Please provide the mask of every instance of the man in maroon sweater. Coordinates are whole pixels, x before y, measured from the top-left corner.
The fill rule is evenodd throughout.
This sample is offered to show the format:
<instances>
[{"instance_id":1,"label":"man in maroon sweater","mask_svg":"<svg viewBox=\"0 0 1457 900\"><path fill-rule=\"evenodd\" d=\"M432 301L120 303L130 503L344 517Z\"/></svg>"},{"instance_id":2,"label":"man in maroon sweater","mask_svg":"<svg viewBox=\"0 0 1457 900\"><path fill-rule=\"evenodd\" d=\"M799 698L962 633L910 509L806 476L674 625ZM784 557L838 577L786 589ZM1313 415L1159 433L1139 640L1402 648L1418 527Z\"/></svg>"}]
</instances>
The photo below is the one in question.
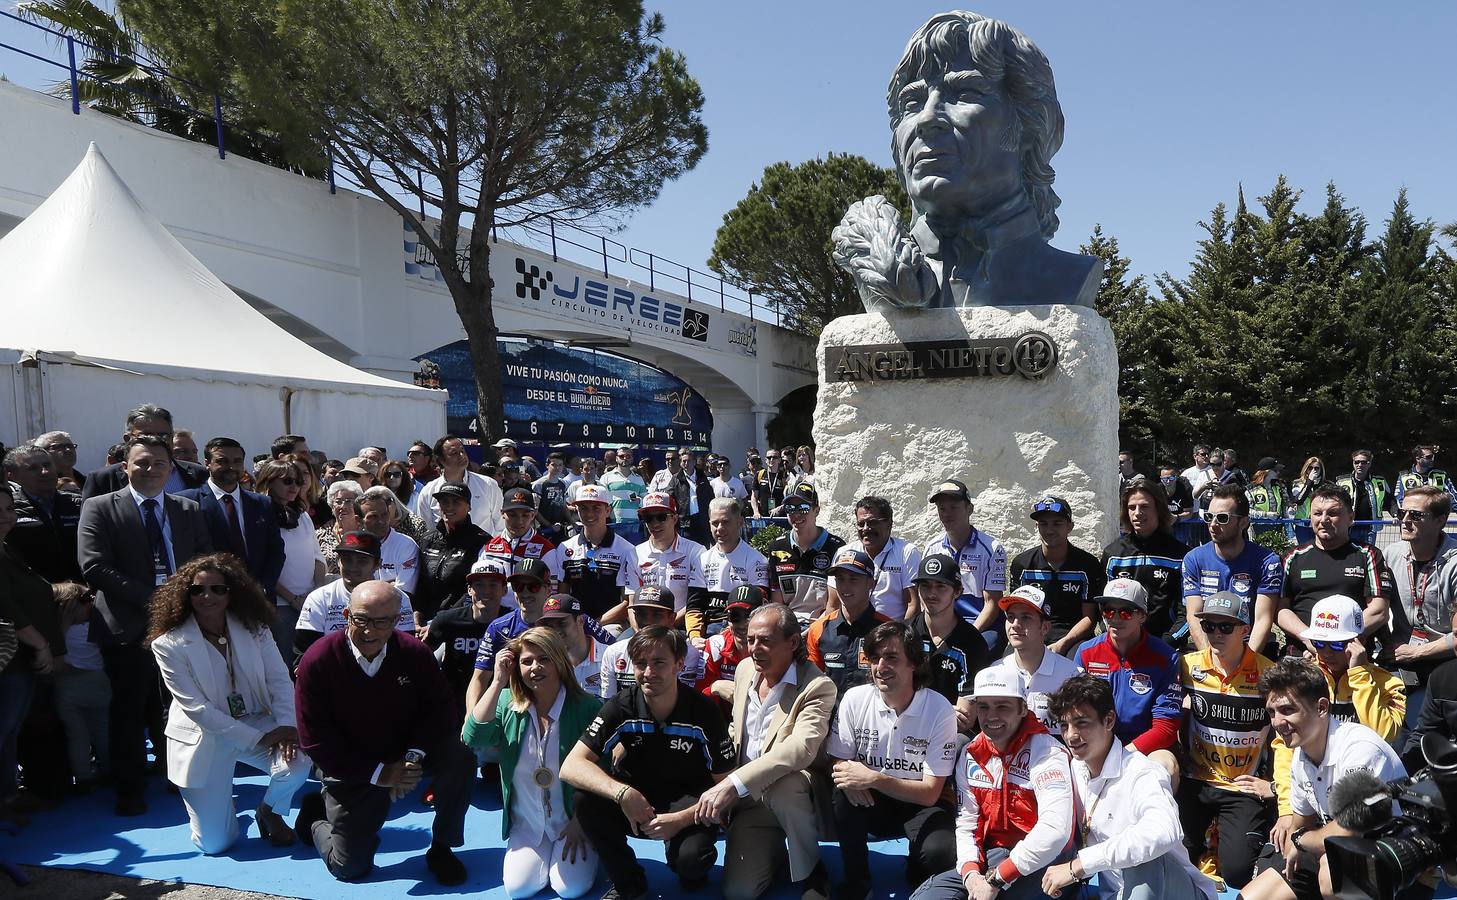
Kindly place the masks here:
<instances>
[{"instance_id":1,"label":"man in maroon sweater","mask_svg":"<svg viewBox=\"0 0 1457 900\"><path fill-rule=\"evenodd\" d=\"M400 594L391 582L373 580L358 585L350 595L347 628L316 641L300 660L295 691L300 745L320 770L324 790L302 798L296 833L312 841L334 877L346 881L361 878L371 870L381 830L393 801L412 792L426 772L434 774L435 815L426 864L439 883L453 886L465 881L466 870L450 848L463 845L463 826L474 778L474 758L459 740L450 689L429 647L394 627L400 612Z\"/></svg>"}]
</instances>

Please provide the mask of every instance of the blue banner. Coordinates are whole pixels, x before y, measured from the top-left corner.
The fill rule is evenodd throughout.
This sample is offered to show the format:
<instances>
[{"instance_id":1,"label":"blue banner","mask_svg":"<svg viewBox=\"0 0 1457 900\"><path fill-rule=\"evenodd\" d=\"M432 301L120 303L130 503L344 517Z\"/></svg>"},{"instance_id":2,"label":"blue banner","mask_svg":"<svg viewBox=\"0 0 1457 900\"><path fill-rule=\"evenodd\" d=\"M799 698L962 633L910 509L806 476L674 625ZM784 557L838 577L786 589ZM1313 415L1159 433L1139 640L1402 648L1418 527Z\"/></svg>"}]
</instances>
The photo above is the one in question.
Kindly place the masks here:
<instances>
[{"instance_id":1,"label":"blue banner","mask_svg":"<svg viewBox=\"0 0 1457 900\"><path fill-rule=\"evenodd\" d=\"M680 379L650 365L605 352L516 339L499 339L506 420L504 435L525 442L590 442L708 446L712 431L712 414L705 398ZM462 340L416 357L417 361L428 359L439 367L441 385L448 393L447 426L451 433L467 436L477 434L477 397L467 343Z\"/></svg>"}]
</instances>

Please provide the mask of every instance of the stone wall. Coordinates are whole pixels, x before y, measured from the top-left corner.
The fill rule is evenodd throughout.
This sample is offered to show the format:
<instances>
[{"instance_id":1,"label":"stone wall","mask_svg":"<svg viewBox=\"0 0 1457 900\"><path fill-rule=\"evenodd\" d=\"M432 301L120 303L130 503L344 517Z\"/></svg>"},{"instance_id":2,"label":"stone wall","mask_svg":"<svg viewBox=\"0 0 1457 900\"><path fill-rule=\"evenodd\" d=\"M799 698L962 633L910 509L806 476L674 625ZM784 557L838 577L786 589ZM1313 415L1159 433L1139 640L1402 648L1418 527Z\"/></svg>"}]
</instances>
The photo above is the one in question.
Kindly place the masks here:
<instances>
[{"instance_id":1,"label":"stone wall","mask_svg":"<svg viewBox=\"0 0 1457 900\"><path fill-rule=\"evenodd\" d=\"M876 494L889 499L896 516L894 533L921 544L940 532L935 510L926 502L933 486L950 477L965 481L975 501L974 524L1001 539L1009 558L1039 540L1029 513L1033 500L1048 493L1064 497L1074 509L1073 542L1096 554L1117 535L1118 361L1111 326L1091 308L1060 306L984 307L866 314L837 318L822 332L816 358L820 379L814 429L822 525L854 543L853 504L861 495ZM827 347L964 339L1013 338L1039 330L1055 341L1059 356L1054 370L1036 381L1014 374L959 378L829 382L824 377Z\"/></svg>"}]
</instances>

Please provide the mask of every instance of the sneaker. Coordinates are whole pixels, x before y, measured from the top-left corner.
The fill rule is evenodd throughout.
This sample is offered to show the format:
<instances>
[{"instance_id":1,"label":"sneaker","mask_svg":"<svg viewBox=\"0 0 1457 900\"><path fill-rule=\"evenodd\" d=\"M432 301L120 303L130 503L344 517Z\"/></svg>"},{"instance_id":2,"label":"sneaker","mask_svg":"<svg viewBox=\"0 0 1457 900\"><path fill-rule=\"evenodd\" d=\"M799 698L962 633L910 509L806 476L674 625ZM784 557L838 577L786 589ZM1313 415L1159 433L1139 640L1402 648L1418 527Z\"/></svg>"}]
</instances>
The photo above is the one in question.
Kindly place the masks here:
<instances>
[{"instance_id":1,"label":"sneaker","mask_svg":"<svg viewBox=\"0 0 1457 900\"><path fill-rule=\"evenodd\" d=\"M463 864L449 847L437 844L432 844L426 855L427 866L440 885L449 886L460 885L466 880L467 872Z\"/></svg>"}]
</instances>

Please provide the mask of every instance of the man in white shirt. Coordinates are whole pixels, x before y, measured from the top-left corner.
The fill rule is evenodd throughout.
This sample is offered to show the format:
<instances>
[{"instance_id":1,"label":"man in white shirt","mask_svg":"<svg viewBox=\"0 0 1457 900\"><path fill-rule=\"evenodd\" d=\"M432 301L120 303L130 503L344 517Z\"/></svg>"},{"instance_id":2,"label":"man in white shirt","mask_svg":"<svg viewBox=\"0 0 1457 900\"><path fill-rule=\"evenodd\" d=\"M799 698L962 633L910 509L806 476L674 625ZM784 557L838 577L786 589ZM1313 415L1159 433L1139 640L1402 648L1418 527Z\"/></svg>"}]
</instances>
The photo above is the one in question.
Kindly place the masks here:
<instances>
[{"instance_id":1,"label":"man in white shirt","mask_svg":"<svg viewBox=\"0 0 1457 900\"><path fill-rule=\"evenodd\" d=\"M723 890L725 900L756 900L768 890L787 838L790 877L803 897L827 895L828 878L819 856L819 832L809 771L828 735L836 693L833 683L806 659L796 616L780 603L758 608L748 623L748 643L754 666L739 666L734 679L732 731L738 766L725 779L700 797L696 819L702 824L728 824Z\"/></svg>"},{"instance_id":2,"label":"man in white shirt","mask_svg":"<svg viewBox=\"0 0 1457 900\"><path fill-rule=\"evenodd\" d=\"M1208 481L1212 473L1210 462L1211 448L1206 444L1197 444L1193 449L1193 464L1181 473L1181 477L1187 481L1191 489L1197 491L1202 485Z\"/></svg>"},{"instance_id":3,"label":"man in white shirt","mask_svg":"<svg viewBox=\"0 0 1457 900\"><path fill-rule=\"evenodd\" d=\"M1043 592L1034 586L1025 586L1001 598L999 605L1004 614L1007 639L1013 651L997 664L1014 674L1020 681L1025 692L1028 709L1053 733L1059 725L1049 711L1048 698L1066 681L1078 672L1076 664L1070 659L1050 651L1044 643L1051 629L1051 607Z\"/></svg>"},{"instance_id":4,"label":"man in white shirt","mask_svg":"<svg viewBox=\"0 0 1457 900\"><path fill-rule=\"evenodd\" d=\"M1175 897L1217 899L1215 884L1192 864L1183 845L1179 813L1164 769L1131 747L1126 747L1113 735L1117 722L1111 686L1104 679L1082 675L1071 678L1052 696L1051 713L1060 723L1063 739L1074 758L1073 775L1083 815L1081 849L1071 861L1048 866L1041 880L1042 890L1051 897L1097 875L1099 896L1105 900L1150 900Z\"/></svg>"},{"instance_id":5,"label":"man in white shirt","mask_svg":"<svg viewBox=\"0 0 1457 900\"><path fill-rule=\"evenodd\" d=\"M414 594L419 578L419 548L415 541L393 528L390 523L390 513L396 502L393 492L383 485L369 488L355 503L356 513L363 528L381 539L380 567L377 578L392 582L405 594Z\"/></svg>"},{"instance_id":6,"label":"man in white shirt","mask_svg":"<svg viewBox=\"0 0 1457 900\"><path fill-rule=\"evenodd\" d=\"M740 478L732 473L728 457L719 456L711 459L710 470L716 474L709 480L716 497L726 497L746 502L748 498L748 490Z\"/></svg>"},{"instance_id":7,"label":"man in white shirt","mask_svg":"<svg viewBox=\"0 0 1457 900\"><path fill-rule=\"evenodd\" d=\"M502 517L503 492L498 482L470 470L462 439L448 435L438 440L434 447L434 455L441 468L441 474L420 490L412 502L426 529L433 528L439 515L438 507L433 498L436 490L447 482L463 482L469 486L472 500L471 520L490 535L499 534L503 528Z\"/></svg>"},{"instance_id":8,"label":"man in white shirt","mask_svg":"<svg viewBox=\"0 0 1457 900\"><path fill-rule=\"evenodd\" d=\"M1408 774L1395 751L1376 732L1359 723L1338 721L1330 716L1330 690L1326 678L1314 662L1288 656L1262 674L1259 683L1274 730L1293 752L1290 771L1290 801L1292 812L1288 830L1279 824L1271 834L1271 843L1256 865L1256 877L1240 892L1246 900L1311 900L1322 895L1321 881L1327 881L1325 838L1351 834L1333 819L1329 801L1329 790L1351 771L1366 771L1387 784Z\"/></svg>"},{"instance_id":9,"label":"man in white shirt","mask_svg":"<svg viewBox=\"0 0 1457 900\"><path fill-rule=\"evenodd\" d=\"M856 530L864 551L875 563L877 579L870 597L876 611L894 620L913 621L920 612L917 594L912 585L922 558L922 552L912 544L892 535L893 515L889 501L877 496L866 496L857 501L854 511Z\"/></svg>"},{"instance_id":10,"label":"man in white shirt","mask_svg":"<svg viewBox=\"0 0 1457 900\"><path fill-rule=\"evenodd\" d=\"M740 585L752 585L763 589L767 596L769 586L768 559L742 538L744 522L742 506L736 501L725 498L715 498L710 504L709 518L711 535L714 543L703 552L700 563L705 583L705 593L689 595L684 621L690 641L700 647L704 645L713 626L721 626L726 618L728 600Z\"/></svg>"},{"instance_id":11,"label":"man in white shirt","mask_svg":"<svg viewBox=\"0 0 1457 900\"><path fill-rule=\"evenodd\" d=\"M338 549L341 577L308 593L295 624L291 667L295 666L312 644L332 632L346 629L351 592L359 585L376 578L380 563L380 541L376 535L366 530L345 533L341 538ZM401 616L396 628L414 634L413 606L408 595L400 592Z\"/></svg>"},{"instance_id":12,"label":"man in white shirt","mask_svg":"<svg viewBox=\"0 0 1457 900\"><path fill-rule=\"evenodd\" d=\"M678 516L674 497L664 492L654 492L645 496L635 515L647 530L647 539L635 547L641 583L645 585L654 585L669 591L677 605L673 625L682 626L688 605L694 595L705 590L705 581L700 560L705 550L704 546L677 532Z\"/></svg>"},{"instance_id":13,"label":"man in white shirt","mask_svg":"<svg viewBox=\"0 0 1457 900\"><path fill-rule=\"evenodd\" d=\"M835 889L837 900L866 900L871 891L867 837L909 837L905 879L913 889L931 876L954 867L956 853L955 812L942 801L942 788L954 769L958 745L956 709L943 696L925 685L928 677L923 642L911 638L903 622L885 622L870 632L861 648L871 664L871 683L853 687L842 696L828 742L828 754L833 763L833 813L841 850L845 882Z\"/></svg>"},{"instance_id":14,"label":"man in white shirt","mask_svg":"<svg viewBox=\"0 0 1457 900\"><path fill-rule=\"evenodd\" d=\"M616 641L606 647L600 656L600 677L596 694L606 700L636 684L636 671L627 648L633 634L653 624L673 628L675 600L672 591L654 586L644 586L640 592L632 597L628 610L630 628L620 633ZM703 672L704 655L689 642L679 675L680 684L689 689L694 689Z\"/></svg>"},{"instance_id":15,"label":"man in white shirt","mask_svg":"<svg viewBox=\"0 0 1457 900\"><path fill-rule=\"evenodd\" d=\"M656 471L648 484L648 491L667 491L673 479L680 469L677 451L669 448L664 455L664 467Z\"/></svg>"},{"instance_id":16,"label":"man in white shirt","mask_svg":"<svg viewBox=\"0 0 1457 900\"><path fill-rule=\"evenodd\" d=\"M554 594L546 600L537 621L538 626L553 629L564 639L577 681L585 692L593 696L599 695L601 689L602 659L609 645L600 642L585 632L582 623L582 608L580 603L569 594Z\"/></svg>"}]
</instances>

